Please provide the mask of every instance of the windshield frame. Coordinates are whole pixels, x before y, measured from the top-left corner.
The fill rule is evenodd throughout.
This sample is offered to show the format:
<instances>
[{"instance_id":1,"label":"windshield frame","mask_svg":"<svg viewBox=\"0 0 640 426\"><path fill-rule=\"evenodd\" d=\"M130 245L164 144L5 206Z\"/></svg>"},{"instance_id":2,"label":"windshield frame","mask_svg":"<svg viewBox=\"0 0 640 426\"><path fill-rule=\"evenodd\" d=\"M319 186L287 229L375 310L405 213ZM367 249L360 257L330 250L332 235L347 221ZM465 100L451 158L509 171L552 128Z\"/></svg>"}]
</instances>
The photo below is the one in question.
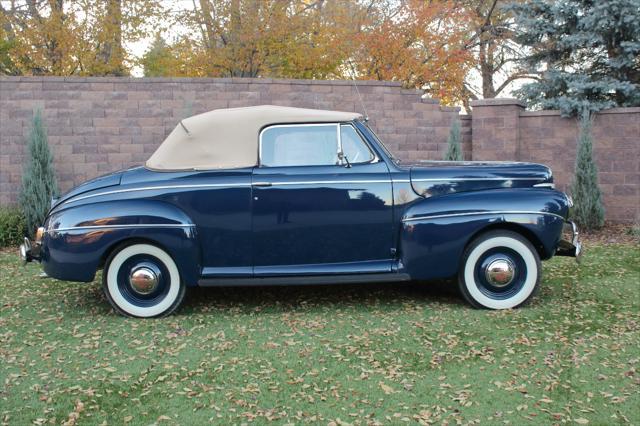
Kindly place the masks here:
<instances>
[{"instance_id":1,"label":"windshield frame","mask_svg":"<svg viewBox=\"0 0 640 426\"><path fill-rule=\"evenodd\" d=\"M376 133L366 121L359 121L369 132L374 139L378 146L382 149L384 153L393 163L398 164L401 162L401 159L397 158L388 148L381 140Z\"/></svg>"}]
</instances>

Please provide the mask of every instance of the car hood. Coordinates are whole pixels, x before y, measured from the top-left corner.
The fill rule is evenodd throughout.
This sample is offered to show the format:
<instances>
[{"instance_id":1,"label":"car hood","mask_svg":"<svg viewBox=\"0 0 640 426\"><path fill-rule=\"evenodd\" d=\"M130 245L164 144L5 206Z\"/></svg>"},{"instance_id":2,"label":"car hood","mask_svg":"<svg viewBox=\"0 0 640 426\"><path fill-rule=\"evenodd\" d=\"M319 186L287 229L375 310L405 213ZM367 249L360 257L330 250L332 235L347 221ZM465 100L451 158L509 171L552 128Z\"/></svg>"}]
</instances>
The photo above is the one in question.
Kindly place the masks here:
<instances>
[{"instance_id":1,"label":"car hood","mask_svg":"<svg viewBox=\"0 0 640 426\"><path fill-rule=\"evenodd\" d=\"M502 162L423 162L419 163L405 164L400 165L410 169L411 184L415 192L422 196L427 197L459 192L506 188L518 188L538 186L545 186L552 187L553 178L551 170L546 166L540 164L530 163Z\"/></svg>"},{"instance_id":2,"label":"car hood","mask_svg":"<svg viewBox=\"0 0 640 426\"><path fill-rule=\"evenodd\" d=\"M52 202L51 211L60 204L74 197L87 192L107 187L119 185L121 181L124 171L119 171L97 177L81 184L73 188L56 199Z\"/></svg>"}]
</instances>

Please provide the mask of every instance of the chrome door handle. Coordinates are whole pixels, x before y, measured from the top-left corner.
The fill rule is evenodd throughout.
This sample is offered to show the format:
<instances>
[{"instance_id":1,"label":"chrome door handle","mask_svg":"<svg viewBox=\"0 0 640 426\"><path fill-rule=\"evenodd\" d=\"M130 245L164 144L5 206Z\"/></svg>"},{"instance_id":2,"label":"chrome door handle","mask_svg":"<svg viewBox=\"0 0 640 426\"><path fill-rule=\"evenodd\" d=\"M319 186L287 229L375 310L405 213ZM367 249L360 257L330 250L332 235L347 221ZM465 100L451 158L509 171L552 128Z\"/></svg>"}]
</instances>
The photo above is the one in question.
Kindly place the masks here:
<instances>
[{"instance_id":1,"label":"chrome door handle","mask_svg":"<svg viewBox=\"0 0 640 426\"><path fill-rule=\"evenodd\" d=\"M252 186L257 187L268 187L272 186L272 183L270 182L254 182L253 181Z\"/></svg>"}]
</instances>

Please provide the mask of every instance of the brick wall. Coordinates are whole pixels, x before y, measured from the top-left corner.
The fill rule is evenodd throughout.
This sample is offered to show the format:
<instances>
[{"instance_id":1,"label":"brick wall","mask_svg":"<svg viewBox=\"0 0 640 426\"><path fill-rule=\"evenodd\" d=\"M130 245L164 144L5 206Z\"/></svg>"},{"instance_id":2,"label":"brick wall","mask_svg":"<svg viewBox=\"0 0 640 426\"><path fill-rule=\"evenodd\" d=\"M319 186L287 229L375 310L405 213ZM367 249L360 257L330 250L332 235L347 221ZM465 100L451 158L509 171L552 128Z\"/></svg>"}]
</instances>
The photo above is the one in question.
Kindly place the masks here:
<instances>
[{"instance_id":1,"label":"brick wall","mask_svg":"<svg viewBox=\"0 0 640 426\"><path fill-rule=\"evenodd\" d=\"M607 219L618 222L640 222L640 107L608 110L596 116L593 124L594 152L599 172L599 183L603 192ZM542 162L549 165L554 171L560 189L566 190L572 177L577 145L578 123L576 119L566 119L553 112L542 111L540 112L523 112L520 116L520 160Z\"/></svg>"},{"instance_id":2,"label":"brick wall","mask_svg":"<svg viewBox=\"0 0 640 426\"><path fill-rule=\"evenodd\" d=\"M42 109L53 153L60 186L63 191L92 177L133 165L143 163L182 118L212 109L266 104L362 112L353 83L346 81L316 81L306 80L153 78L141 79L119 78L2 77L0 84L0 204L10 204L16 200L25 153L25 143L34 109ZM374 128L393 151L400 153L404 159L441 159L446 149L446 137L452 118L458 114L458 109L441 107L437 101L421 98L419 91L401 89L399 82L358 82L360 93ZM467 152L469 152L470 134L467 126Z\"/></svg>"},{"instance_id":3,"label":"brick wall","mask_svg":"<svg viewBox=\"0 0 640 426\"><path fill-rule=\"evenodd\" d=\"M472 159L477 160L493 160L510 159L543 163L552 167L557 188L567 191L573 175L578 135L578 123L576 118L563 118L558 111L525 111L523 103L512 99L492 99L472 102L473 112L473 128ZM628 223L640 221L640 108L620 108L601 112L595 116L593 124L594 154L599 171L599 180L604 198L607 220Z\"/></svg>"},{"instance_id":4,"label":"brick wall","mask_svg":"<svg viewBox=\"0 0 640 426\"><path fill-rule=\"evenodd\" d=\"M350 81L335 81L251 79L196 79L182 78L164 79L28 77L1 77L0 82L0 205L15 203L25 154L25 143L34 109L42 109L62 191L95 176L144 162L181 118L213 109L220 108L267 104L351 111L361 111L357 93ZM493 99L473 102L473 116L461 115L464 159L483 160L514 160L542 162L552 166L559 186L565 188L572 174L577 134L576 120L561 118L557 111L527 112L521 104L511 99ZM408 160L424 159L441 160L446 149L446 140L451 121L458 113L458 109L440 106L437 100L422 98L419 91L402 89L398 83L369 81L357 83L373 127L382 139L399 157ZM640 107L607 111L596 118L594 132L597 141L595 149L609 220L632 222L640 219Z\"/></svg>"}]
</instances>

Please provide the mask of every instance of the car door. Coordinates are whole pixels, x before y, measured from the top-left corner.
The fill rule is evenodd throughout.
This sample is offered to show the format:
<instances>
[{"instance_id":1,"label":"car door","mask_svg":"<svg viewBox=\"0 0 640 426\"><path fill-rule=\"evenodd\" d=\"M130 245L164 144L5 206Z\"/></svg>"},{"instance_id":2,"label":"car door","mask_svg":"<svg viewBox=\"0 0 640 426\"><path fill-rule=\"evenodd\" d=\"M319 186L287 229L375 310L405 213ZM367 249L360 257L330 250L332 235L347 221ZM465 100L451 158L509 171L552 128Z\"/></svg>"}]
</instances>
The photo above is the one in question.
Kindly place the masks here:
<instances>
[{"instance_id":1,"label":"car door","mask_svg":"<svg viewBox=\"0 0 640 426\"><path fill-rule=\"evenodd\" d=\"M391 268L392 248L392 187L388 168L351 124L316 124L275 125L264 128L260 135L260 165L254 169L252 180L252 216L254 276L290 275L310 275L389 272Z\"/></svg>"}]
</instances>

